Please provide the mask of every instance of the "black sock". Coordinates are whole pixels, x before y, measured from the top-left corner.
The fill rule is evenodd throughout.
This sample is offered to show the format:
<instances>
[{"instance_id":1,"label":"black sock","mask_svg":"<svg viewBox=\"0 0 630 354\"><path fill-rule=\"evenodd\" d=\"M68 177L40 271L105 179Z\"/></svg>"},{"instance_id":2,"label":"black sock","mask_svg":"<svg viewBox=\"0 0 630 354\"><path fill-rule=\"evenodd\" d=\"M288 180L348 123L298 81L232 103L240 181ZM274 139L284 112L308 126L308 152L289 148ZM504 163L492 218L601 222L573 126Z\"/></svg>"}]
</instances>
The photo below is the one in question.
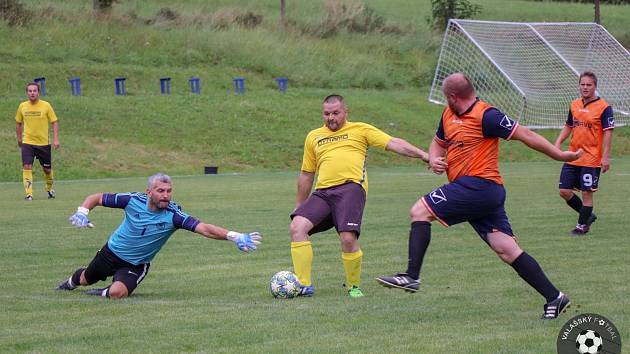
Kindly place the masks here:
<instances>
[{"instance_id":1,"label":"black sock","mask_svg":"<svg viewBox=\"0 0 630 354\"><path fill-rule=\"evenodd\" d=\"M587 224L588 220L590 217L592 213L593 207L591 206L582 206L582 207L579 213L578 224L582 224L583 225Z\"/></svg>"},{"instance_id":2,"label":"black sock","mask_svg":"<svg viewBox=\"0 0 630 354\"><path fill-rule=\"evenodd\" d=\"M559 290L551 283L536 260L525 252L523 252L511 265L514 270L518 273L520 277L524 280L544 297L549 302L557 298L559 294Z\"/></svg>"},{"instance_id":3,"label":"black sock","mask_svg":"<svg viewBox=\"0 0 630 354\"><path fill-rule=\"evenodd\" d=\"M78 268L74 273L71 278L72 284L75 287L80 286L80 277L85 268Z\"/></svg>"},{"instance_id":4,"label":"black sock","mask_svg":"<svg viewBox=\"0 0 630 354\"><path fill-rule=\"evenodd\" d=\"M429 245L431 237L431 223L424 221L416 221L411 224L411 229L409 234L408 253L409 257L408 262L407 274L414 279L418 279L424 256Z\"/></svg>"},{"instance_id":5,"label":"black sock","mask_svg":"<svg viewBox=\"0 0 630 354\"><path fill-rule=\"evenodd\" d=\"M568 205L577 212L579 213L582 207L583 206L582 201L577 195L573 194L572 198L566 201L567 205Z\"/></svg>"}]
</instances>

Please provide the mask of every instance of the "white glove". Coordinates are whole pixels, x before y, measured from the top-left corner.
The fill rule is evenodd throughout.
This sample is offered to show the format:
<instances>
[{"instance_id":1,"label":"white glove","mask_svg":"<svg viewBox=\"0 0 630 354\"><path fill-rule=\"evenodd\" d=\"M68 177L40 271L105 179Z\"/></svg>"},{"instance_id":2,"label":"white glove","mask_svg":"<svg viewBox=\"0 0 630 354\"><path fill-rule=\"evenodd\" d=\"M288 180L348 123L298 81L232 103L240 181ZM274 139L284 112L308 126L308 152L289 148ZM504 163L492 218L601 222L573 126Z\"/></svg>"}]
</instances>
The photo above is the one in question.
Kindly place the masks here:
<instances>
[{"instance_id":1,"label":"white glove","mask_svg":"<svg viewBox=\"0 0 630 354\"><path fill-rule=\"evenodd\" d=\"M75 226L77 229L92 228L95 226L88 220L89 209L80 206L80 207L77 208L77 212L69 218L69 220L73 226Z\"/></svg>"},{"instance_id":2,"label":"white glove","mask_svg":"<svg viewBox=\"0 0 630 354\"><path fill-rule=\"evenodd\" d=\"M234 242L239 249L244 252L254 251L261 242L262 236L259 232L241 233L233 231L229 231L227 235L227 239Z\"/></svg>"}]
</instances>

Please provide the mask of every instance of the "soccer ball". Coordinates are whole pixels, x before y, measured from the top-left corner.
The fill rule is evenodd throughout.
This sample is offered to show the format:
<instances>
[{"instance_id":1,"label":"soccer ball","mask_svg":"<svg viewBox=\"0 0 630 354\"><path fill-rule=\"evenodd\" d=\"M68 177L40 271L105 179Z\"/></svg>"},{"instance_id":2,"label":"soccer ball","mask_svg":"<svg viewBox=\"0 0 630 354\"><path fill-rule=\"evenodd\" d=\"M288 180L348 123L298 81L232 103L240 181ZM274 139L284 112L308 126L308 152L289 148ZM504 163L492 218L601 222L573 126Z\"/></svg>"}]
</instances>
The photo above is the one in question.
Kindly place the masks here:
<instances>
[{"instance_id":1,"label":"soccer ball","mask_svg":"<svg viewBox=\"0 0 630 354\"><path fill-rule=\"evenodd\" d=\"M273 275L270 281L270 291L272 295L276 298L280 298L287 299L296 297L299 294L301 286L296 275L289 271L280 271Z\"/></svg>"},{"instance_id":2,"label":"soccer ball","mask_svg":"<svg viewBox=\"0 0 630 354\"><path fill-rule=\"evenodd\" d=\"M592 330L584 330L576 337L576 347L578 352L582 354L594 354L598 353L602 349L602 345L603 341L600 335L596 332Z\"/></svg>"}]
</instances>

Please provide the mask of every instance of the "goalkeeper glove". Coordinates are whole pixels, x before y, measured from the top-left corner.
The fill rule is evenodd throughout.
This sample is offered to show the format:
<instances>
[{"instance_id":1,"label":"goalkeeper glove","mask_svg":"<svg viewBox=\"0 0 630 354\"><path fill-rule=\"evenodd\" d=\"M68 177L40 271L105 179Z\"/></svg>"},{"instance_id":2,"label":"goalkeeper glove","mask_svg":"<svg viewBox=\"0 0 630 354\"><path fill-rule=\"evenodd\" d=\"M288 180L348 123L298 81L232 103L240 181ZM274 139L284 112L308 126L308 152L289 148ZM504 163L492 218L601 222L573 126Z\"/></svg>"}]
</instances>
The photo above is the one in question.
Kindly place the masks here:
<instances>
[{"instance_id":1,"label":"goalkeeper glove","mask_svg":"<svg viewBox=\"0 0 630 354\"><path fill-rule=\"evenodd\" d=\"M80 206L80 207L77 208L77 212L69 218L70 223L78 229L89 228L87 227L91 228L95 226L88 220L89 209Z\"/></svg>"},{"instance_id":2,"label":"goalkeeper glove","mask_svg":"<svg viewBox=\"0 0 630 354\"><path fill-rule=\"evenodd\" d=\"M262 239L262 235L258 232L245 233L241 233L232 231L229 231L227 235L227 239L234 242L239 249L244 252L254 251L260 243Z\"/></svg>"}]
</instances>

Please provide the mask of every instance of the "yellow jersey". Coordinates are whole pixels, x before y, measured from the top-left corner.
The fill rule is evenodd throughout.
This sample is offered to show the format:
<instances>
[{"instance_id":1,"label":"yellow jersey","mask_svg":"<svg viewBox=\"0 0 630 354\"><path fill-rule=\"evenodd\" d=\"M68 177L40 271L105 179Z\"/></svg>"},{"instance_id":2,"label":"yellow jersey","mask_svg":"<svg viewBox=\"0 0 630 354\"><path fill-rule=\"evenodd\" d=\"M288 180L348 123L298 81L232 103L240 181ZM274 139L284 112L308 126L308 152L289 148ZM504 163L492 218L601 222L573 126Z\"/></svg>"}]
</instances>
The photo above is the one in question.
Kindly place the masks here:
<instances>
[{"instance_id":1,"label":"yellow jersey","mask_svg":"<svg viewBox=\"0 0 630 354\"><path fill-rule=\"evenodd\" d=\"M369 124L358 122L346 122L342 128L333 132L325 126L312 130L305 138L302 171L313 173L317 173L316 189L328 188L350 182L359 183L367 193L368 187L366 165L367 151L369 146L385 149L392 137L380 130Z\"/></svg>"},{"instance_id":2,"label":"yellow jersey","mask_svg":"<svg viewBox=\"0 0 630 354\"><path fill-rule=\"evenodd\" d=\"M25 144L41 146L49 145L49 124L57 121L58 119L51 105L47 102L42 100L38 100L37 104L33 104L29 101L22 102L17 109L15 121L23 124L23 138L22 142Z\"/></svg>"}]
</instances>

